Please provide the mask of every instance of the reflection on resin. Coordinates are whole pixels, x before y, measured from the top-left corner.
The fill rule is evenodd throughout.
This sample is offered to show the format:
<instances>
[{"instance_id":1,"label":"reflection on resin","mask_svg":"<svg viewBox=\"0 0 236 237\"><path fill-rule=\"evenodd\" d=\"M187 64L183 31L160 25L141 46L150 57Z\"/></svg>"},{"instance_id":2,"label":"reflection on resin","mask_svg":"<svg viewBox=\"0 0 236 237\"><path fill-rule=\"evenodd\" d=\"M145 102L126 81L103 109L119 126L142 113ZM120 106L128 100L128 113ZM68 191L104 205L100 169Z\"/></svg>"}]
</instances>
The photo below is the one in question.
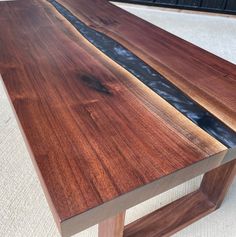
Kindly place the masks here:
<instances>
[{"instance_id":1,"label":"reflection on resin","mask_svg":"<svg viewBox=\"0 0 236 237\"><path fill-rule=\"evenodd\" d=\"M108 36L89 27L81 21L68 10L56 1L52 0L48 0L57 10L61 14L91 43L109 57L128 71L168 102L185 116L223 144L228 147L232 147L236 146L236 132L234 131L188 96L173 84L147 64L126 48ZM100 85L96 85L105 92L108 92Z\"/></svg>"}]
</instances>

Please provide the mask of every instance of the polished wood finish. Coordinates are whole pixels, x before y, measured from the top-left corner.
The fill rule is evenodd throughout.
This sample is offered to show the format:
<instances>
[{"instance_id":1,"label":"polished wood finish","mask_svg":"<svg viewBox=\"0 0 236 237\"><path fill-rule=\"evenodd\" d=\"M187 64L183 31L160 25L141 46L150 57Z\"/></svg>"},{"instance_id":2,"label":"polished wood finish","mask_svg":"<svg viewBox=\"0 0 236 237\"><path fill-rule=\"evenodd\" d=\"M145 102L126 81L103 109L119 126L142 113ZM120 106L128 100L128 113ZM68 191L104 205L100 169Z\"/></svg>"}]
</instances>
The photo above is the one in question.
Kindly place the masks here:
<instances>
[{"instance_id":1,"label":"polished wood finish","mask_svg":"<svg viewBox=\"0 0 236 237\"><path fill-rule=\"evenodd\" d=\"M199 190L189 194L150 214L141 218L125 227L124 237L160 237L169 236L173 234L179 230L183 228L213 211L219 207L223 200L235 176L236 172L236 161L232 161L207 173L204 176Z\"/></svg>"},{"instance_id":2,"label":"polished wood finish","mask_svg":"<svg viewBox=\"0 0 236 237\"><path fill-rule=\"evenodd\" d=\"M222 203L225 196L236 174L236 161L234 160L209 172L206 173L203 178L200 189L203 193L205 193L210 201L215 204L217 208L220 207L221 203Z\"/></svg>"},{"instance_id":3,"label":"polished wood finish","mask_svg":"<svg viewBox=\"0 0 236 237\"><path fill-rule=\"evenodd\" d=\"M214 204L209 201L207 197L204 193L200 191L196 191L179 199L164 207L126 226L124 233L124 237L158 237L171 236L172 234L197 220L215 210Z\"/></svg>"},{"instance_id":4,"label":"polished wood finish","mask_svg":"<svg viewBox=\"0 0 236 237\"><path fill-rule=\"evenodd\" d=\"M124 212L117 214L117 215L106 220L100 223L99 222L98 231L98 236L101 237L123 237L124 226L125 216L125 212Z\"/></svg>"},{"instance_id":5,"label":"polished wood finish","mask_svg":"<svg viewBox=\"0 0 236 237\"><path fill-rule=\"evenodd\" d=\"M146 62L173 82L187 94L204 107L230 126L236 130L236 101L235 94L232 88L236 88L236 72L235 65L220 58L202 49L143 20L113 5L107 1L101 0L94 1L93 4L88 4L88 0L81 0L77 1L69 0L58 0L77 16L93 28L110 36L120 42ZM93 13L96 7L96 14Z\"/></svg>"},{"instance_id":6,"label":"polished wood finish","mask_svg":"<svg viewBox=\"0 0 236 237\"><path fill-rule=\"evenodd\" d=\"M145 200L171 188L193 177L217 167L235 158L236 151L234 147L229 149L193 123L135 77L105 55L91 44L47 1L24 1L0 2L0 73L23 132L34 163L59 228L63 236L69 236ZM104 0L86 1L65 0L59 1L89 26L114 38L164 75L176 85L233 129L236 121L235 66L204 51L116 7Z\"/></svg>"}]
</instances>

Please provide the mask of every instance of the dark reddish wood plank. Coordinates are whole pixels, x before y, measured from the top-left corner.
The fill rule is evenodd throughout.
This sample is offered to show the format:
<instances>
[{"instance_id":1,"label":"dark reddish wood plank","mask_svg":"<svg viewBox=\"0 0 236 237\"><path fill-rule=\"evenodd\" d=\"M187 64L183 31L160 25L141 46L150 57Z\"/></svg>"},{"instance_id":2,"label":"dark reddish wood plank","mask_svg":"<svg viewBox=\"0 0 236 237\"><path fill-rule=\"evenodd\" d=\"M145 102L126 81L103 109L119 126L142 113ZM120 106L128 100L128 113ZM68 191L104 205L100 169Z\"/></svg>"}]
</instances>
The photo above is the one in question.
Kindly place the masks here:
<instances>
[{"instance_id":1,"label":"dark reddish wood plank","mask_svg":"<svg viewBox=\"0 0 236 237\"><path fill-rule=\"evenodd\" d=\"M86 40L46 1L24 1L0 2L0 15L0 73L32 153L32 158L54 213L56 221L64 236L75 233L101 221L134 205L187 180L188 179L216 167L225 162L234 158L234 148L229 153L226 147L194 124L125 70L104 55ZM108 4L99 1L78 1L83 9L99 3ZM90 15L84 9L84 16L103 19L103 14L98 6L97 17L93 11ZM107 29L117 27L111 22L107 21ZM133 20L141 25L135 16ZM110 14L115 14L117 7ZM142 47L137 54L142 54ZM192 64L193 68L199 64ZM135 47L142 46L137 43Z\"/></svg>"},{"instance_id":2,"label":"dark reddish wood plank","mask_svg":"<svg viewBox=\"0 0 236 237\"><path fill-rule=\"evenodd\" d=\"M59 1L90 26L99 31L109 35L120 42L158 71L165 75L169 80L173 82L186 93L200 104L218 117L223 121L236 130L236 96L232 89L236 87L236 66L218 57L155 26L113 5L107 1L101 0L93 1L93 4L88 4L88 0L59 0ZM93 12L96 7L96 13Z\"/></svg>"},{"instance_id":3,"label":"dark reddish wood plank","mask_svg":"<svg viewBox=\"0 0 236 237\"><path fill-rule=\"evenodd\" d=\"M87 25L62 5L55 0L50 0L50 3L57 11L60 14L87 40L112 60L125 69L151 90L160 96L181 113L206 132L227 147L232 148L236 146L236 132L234 131L220 120L188 96L171 82L145 62L121 44L105 34L93 29ZM89 78L86 79L90 86L95 86L100 90L106 93L110 92L99 83L95 83Z\"/></svg>"},{"instance_id":4,"label":"dark reddish wood plank","mask_svg":"<svg viewBox=\"0 0 236 237\"><path fill-rule=\"evenodd\" d=\"M125 227L124 237L160 237L169 236L204 216L215 210L215 205L208 200L207 196L200 191L196 191L166 206L130 224Z\"/></svg>"},{"instance_id":5,"label":"dark reddish wood plank","mask_svg":"<svg viewBox=\"0 0 236 237\"><path fill-rule=\"evenodd\" d=\"M236 173L236 160L229 162L211 171L206 173L203 178L203 180L200 187L201 191L207 195L209 200L216 205L217 208L221 205L228 190L235 177Z\"/></svg>"},{"instance_id":6,"label":"dark reddish wood plank","mask_svg":"<svg viewBox=\"0 0 236 237\"><path fill-rule=\"evenodd\" d=\"M235 176L236 172L236 161L234 160L225 164L206 173L204 176L199 190L190 194L189 194L150 214L141 218L125 227L124 237L160 237L169 236L218 208L221 204Z\"/></svg>"}]
</instances>

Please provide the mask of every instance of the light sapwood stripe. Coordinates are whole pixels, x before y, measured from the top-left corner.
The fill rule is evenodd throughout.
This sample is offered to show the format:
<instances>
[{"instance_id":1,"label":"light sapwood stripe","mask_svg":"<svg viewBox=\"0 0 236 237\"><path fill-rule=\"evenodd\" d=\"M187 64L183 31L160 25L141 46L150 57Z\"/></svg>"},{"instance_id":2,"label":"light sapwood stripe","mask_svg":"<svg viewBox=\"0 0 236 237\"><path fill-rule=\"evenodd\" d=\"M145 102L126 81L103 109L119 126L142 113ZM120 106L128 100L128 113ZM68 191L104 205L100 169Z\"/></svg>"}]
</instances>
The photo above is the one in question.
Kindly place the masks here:
<instances>
[{"instance_id":1,"label":"light sapwood stripe","mask_svg":"<svg viewBox=\"0 0 236 237\"><path fill-rule=\"evenodd\" d=\"M90 27L108 35L120 43L143 60L149 65L164 76L194 100L234 130L236 132L236 98L233 89L236 85L236 66L229 62L208 52L207 51L172 34L120 8L113 5L106 0L97 0L91 4L87 4L89 0L82 0L78 1L70 0L56 0L64 6ZM96 12L94 12L93 8L96 8Z\"/></svg>"},{"instance_id":2,"label":"light sapwood stripe","mask_svg":"<svg viewBox=\"0 0 236 237\"><path fill-rule=\"evenodd\" d=\"M236 132L191 98L178 88L171 82L158 72L156 71L124 46L108 36L89 27L75 16L75 15L55 0L48 0L57 10L61 14L91 43L105 54L124 68L136 77L152 90L168 102L193 122L227 147L230 148L236 146ZM99 88L104 90L101 86L97 85Z\"/></svg>"}]
</instances>

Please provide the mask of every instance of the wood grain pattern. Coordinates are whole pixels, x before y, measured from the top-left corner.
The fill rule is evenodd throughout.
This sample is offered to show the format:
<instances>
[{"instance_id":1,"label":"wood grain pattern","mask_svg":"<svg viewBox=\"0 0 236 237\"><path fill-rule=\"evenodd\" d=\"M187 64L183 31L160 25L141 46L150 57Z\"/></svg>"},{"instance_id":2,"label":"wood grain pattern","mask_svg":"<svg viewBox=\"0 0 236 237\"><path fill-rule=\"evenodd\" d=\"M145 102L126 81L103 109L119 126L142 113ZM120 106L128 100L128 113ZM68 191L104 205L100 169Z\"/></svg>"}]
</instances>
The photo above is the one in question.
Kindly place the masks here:
<instances>
[{"instance_id":1,"label":"wood grain pattern","mask_svg":"<svg viewBox=\"0 0 236 237\"><path fill-rule=\"evenodd\" d=\"M55 0L48 0L63 17L70 22L75 29L86 39L98 49L115 62L132 74L149 88L160 96L176 109L202 129L212 136L228 148L232 148L236 146L236 132L229 127L208 111L193 100L162 75L151 67L122 45L113 39L93 29L85 24L63 6ZM98 89L102 89L100 84Z\"/></svg>"},{"instance_id":2,"label":"wood grain pattern","mask_svg":"<svg viewBox=\"0 0 236 237\"><path fill-rule=\"evenodd\" d=\"M152 213L145 216L126 226L124 232L124 237L159 237L170 236L176 232L182 229L188 225L219 208L235 176L236 172L236 162L235 160L223 165L210 171L204 175L200 188L196 191L185 196L171 203Z\"/></svg>"},{"instance_id":3,"label":"wood grain pattern","mask_svg":"<svg viewBox=\"0 0 236 237\"><path fill-rule=\"evenodd\" d=\"M206 195L204 195L201 191L197 191L181 198L158 210L153 212L130 224L125 227L124 236L125 237L166 237L170 236L179 230L199 219L204 216L215 210L214 204L209 201Z\"/></svg>"},{"instance_id":4,"label":"wood grain pattern","mask_svg":"<svg viewBox=\"0 0 236 237\"><path fill-rule=\"evenodd\" d=\"M46 1L22 1L0 2L0 72L32 153L32 157L53 210L57 224L63 235L67 236L109 217L113 211L120 212L157 193L187 180L193 175L198 175L235 158L235 149L229 150L222 144L193 123L147 87L135 77L106 56L91 44L62 16ZM218 82L226 89L218 91L217 101L211 90L208 95L208 101L221 114L231 114L231 124L235 123L234 111L234 66L182 41L163 31L101 0L91 1L66 1L59 1L71 8L76 15L90 25L110 35L116 32L121 35L115 38L149 63L148 58L162 61L164 66L167 62L168 66L155 68L166 75L176 70L179 65L169 64L170 55L179 53L179 45L192 56L191 49L208 64L190 59L186 72L196 74L195 69L201 65L199 75L201 79L203 70L207 75L208 85L214 85L213 91L218 89ZM156 34L163 34L173 51L166 51L164 47L152 53L152 45L148 46L149 39L156 39L158 48L163 38L158 38ZM199 85L198 89L189 84L186 78L181 81L187 93L191 90L199 95L193 97L197 100L204 94L204 83L193 82ZM222 70L227 70L228 74L222 82ZM112 18L118 13L122 13L124 17ZM129 33L121 29L129 25ZM233 78L231 86L227 86L229 78ZM96 7L96 14L92 10L91 6ZM182 55L185 64L187 55ZM211 106L204 106L208 109L212 111ZM142 190L146 192L137 197ZM172 77L181 78L172 73ZM103 210L102 216L97 210ZM217 82L211 83L213 77ZM159 55L167 55L160 59ZM219 97L222 107L218 103ZM148 32L148 37L143 37ZM74 229L70 228L73 223Z\"/></svg>"},{"instance_id":5,"label":"wood grain pattern","mask_svg":"<svg viewBox=\"0 0 236 237\"><path fill-rule=\"evenodd\" d=\"M236 161L234 160L230 162L209 172L204 175L201 185L200 190L207 195L209 200L216 205L217 209L221 204L232 182L235 177L236 173Z\"/></svg>"},{"instance_id":6,"label":"wood grain pattern","mask_svg":"<svg viewBox=\"0 0 236 237\"><path fill-rule=\"evenodd\" d=\"M236 66L208 52L153 25L113 5L107 1L102 0L98 0L91 4L86 4L87 0L81 0L77 1L69 0L58 0L79 18L95 29L112 37L120 42L147 63L175 84L192 98L231 127L236 131L236 95L231 89L236 87ZM93 14L93 8L96 8L96 14Z\"/></svg>"}]
</instances>

